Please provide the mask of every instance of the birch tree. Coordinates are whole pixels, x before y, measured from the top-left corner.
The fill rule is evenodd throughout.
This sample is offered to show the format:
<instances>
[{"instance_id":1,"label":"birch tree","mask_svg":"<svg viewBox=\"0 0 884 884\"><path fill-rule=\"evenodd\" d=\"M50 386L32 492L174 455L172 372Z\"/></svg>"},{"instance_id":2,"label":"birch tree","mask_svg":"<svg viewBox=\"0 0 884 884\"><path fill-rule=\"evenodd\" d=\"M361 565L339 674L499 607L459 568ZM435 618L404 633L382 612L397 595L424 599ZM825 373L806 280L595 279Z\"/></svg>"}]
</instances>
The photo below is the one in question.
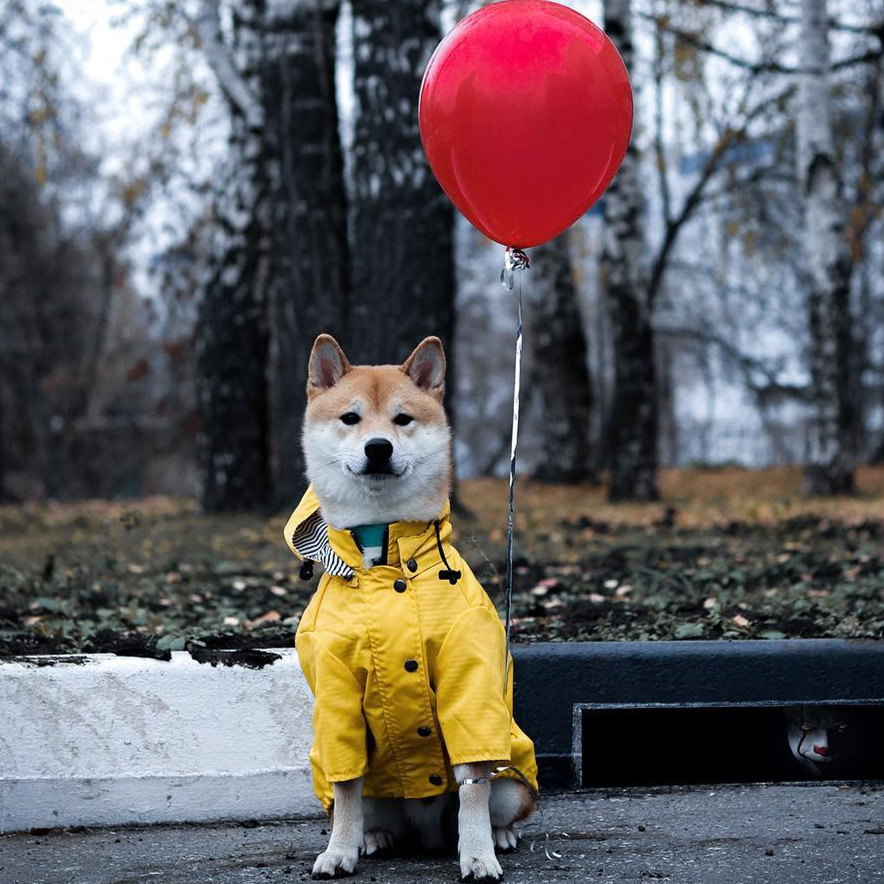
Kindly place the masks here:
<instances>
[{"instance_id":1,"label":"birch tree","mask_svg":"<svg viewBox=\"0 0 884 884\"><path fill-rule=\"evenodd\" d=\"M422 150L417 112L420 83L429 57L441 37L438 4L424 0L353 0L354 36L354 88L356 99L353 151L353 296L351 313L353 350L361 362L400 362L423 336L434 334L442 337L451 363L454 321L453 234L453 210L431 173Z\"/></svg>"},{"instance_id":2,"label":"birch tree","mask_svg":"<svg viewBox=\"0 0 884 884\"><path fill-rule=\"evenodd\" d=\"M812 415L809 428L805 489L812 494L848 493L854 490L853 401L850 367L853 362L849 298L852 263L845 232L846 216L835 155L831 116L831 99L827 9L825 0L801 0L800 45L801 71L797 120L799 181L804 193L804 246L808 292L807 299L811 349L810 357Z\"/></svg>"},{"instance_id":3,"label":"birch tree","mask_svg":"<svg viewBox=\"0 0 884 884\"><path fill-rule=\"evenodd\" d=\"M527 339L532 359L531 385L539 405L538 425L542 427L543 443L533 474L536 479L553 482L575 482L592 478L594 474L590 441L590 413L592 405L592 393L587 360L587 342L578 305L567 235L562 235L532 251L532 268L526 288L529 331Z\"/></svg>"},{"instance_id":4,"label":"birch tree","mask_svg":"<svg viewBox=\"0 0 884 884\"><path fill-rule=\"evenodd\" d=\"M606 226L602 267L614 336L614 386L607 438L611 476L609 495L612 500L652 500L657 498L658 381L655 354L655 312L683 233L703 209L731 187L739 188L737 180L714 189L734 148L747 142L760 120L784 105L794 90L791 85L779 90L771 88L771 78L782 74L779 63L769 59L777 47L765 44L758 58L749 60L727 53L724 60L745 74L733 81L714 109L708 90L704 90L706 131L714 137L679 201L670 191L667 162L662 135L665 130L660 90L663 70L660 60L662 42L658 38L655 77L654 163L657 169L661 212L659 241L649 248L644 231L639 151L633 139L623 165L603 198ZM605 0L606 30L633 73L632 13L630 0ZM686 33L674 27L667 16L651 17L657 27L676 37L675 58L689 46L692 52L722 57L722 52L714 46L693 38L686 43Z\"/></svg>"},{"instance_id":5,"label":"birch tree","mask_svg":"<svg viewBox=\"0 0 884 884\"><path fill-rule=\"evenodd\" d=\"M335 82L336 28L340 7L338 0L279 0L269 8L264 37L263 101L266 120L264 131L267 154L267 186L271 199L271 272L268 282L272 327L271 381L274 469L274 499L280 504L298 497L306 481L300 437L310 348L317 334L327 331L345 340L350 281L342 152L340 145Z\"/></svg>"},{"instance_id":6,"label":"birch tree","mask_svg":"<svg viewBox=\"0 0 884 884\"><path fill-rule=\"evenodd\" d=\"M229 155L216 203L216 230L210 275L200 304L196 331L200 460L203 478L202 506L208 512L257 508L267 504L270 488L268 389L267 385L268 337L266 295L269 267L268 201L264 183L266 175L262 133L265 117L261 103L262 21L265 10L264 0L240 0L232 10L230 46L222 38L218 0L203 0L198 25L202 46L228 104L230 118Z\"/></svg>"}]
</instances>

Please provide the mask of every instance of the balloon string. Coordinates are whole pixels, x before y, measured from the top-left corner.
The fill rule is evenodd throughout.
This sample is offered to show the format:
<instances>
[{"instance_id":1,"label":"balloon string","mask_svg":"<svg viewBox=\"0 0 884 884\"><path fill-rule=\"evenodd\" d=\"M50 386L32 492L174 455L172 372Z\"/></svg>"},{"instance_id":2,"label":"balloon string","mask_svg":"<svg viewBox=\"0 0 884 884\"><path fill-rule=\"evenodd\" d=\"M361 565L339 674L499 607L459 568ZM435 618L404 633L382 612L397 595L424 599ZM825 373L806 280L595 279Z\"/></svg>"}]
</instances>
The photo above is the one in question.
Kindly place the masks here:
<instances>
[{"instance_id":1,"label":"balloon string","mask_svg":"<svg viewBox=\"0 0 884 884\"><path fill-rule=\"evenodd\" d=\"M530 268L530 261L526 253L519 249L507 249L504 268L501 279L503 285L511 291L513 287L513 272L518 269L518 321L515 348L514 389L512 420L511 452L509 476L509 504L508 513L505 618L505 650L503 690L506 697L509 677L510 647L513 583L514 514L516 467L516 459L518 435L521 365L523 330L522 277L521 270Z\"/></svg>"}]
</instances>

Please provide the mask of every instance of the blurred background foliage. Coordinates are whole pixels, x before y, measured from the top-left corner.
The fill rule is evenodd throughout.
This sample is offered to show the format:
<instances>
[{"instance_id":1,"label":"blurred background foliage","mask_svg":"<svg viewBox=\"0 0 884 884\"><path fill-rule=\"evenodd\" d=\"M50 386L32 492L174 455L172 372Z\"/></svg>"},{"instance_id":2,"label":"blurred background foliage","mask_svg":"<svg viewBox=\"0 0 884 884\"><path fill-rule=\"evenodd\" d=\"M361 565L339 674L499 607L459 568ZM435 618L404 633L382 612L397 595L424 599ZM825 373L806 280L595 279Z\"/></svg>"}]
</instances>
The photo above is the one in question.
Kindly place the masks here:
<instances>
[{"instance_id":1,"label":"blurred background foliage","mask_svg":"<svg viewBox=\"0 0 884 884\"><path fill-rule=\"evenodd\" d=\"M304 483L299 441L307 353L317 332L332 331L355 362L401 361L424 334L441 335L452 359L449 399L459 477L501 475L507 465L515 304L496 283L503 252L456 217L427 168L420 146L416 109L422 71L439 38L477 4L444 0L99 0L7 0L0 15L0 497L13 501L176 494L198 497L203 511L265 510L292 505ZM882 0L608 0L570 4L605 26L629 66L637 98L636 132L625 166L600 204L566 234L535 250L526 290L526 366L521 471L547 482L603 481L611 500L655 500L660 467L734 462L747 467L801 465L808 493L855 492L856 466L884 460L884 239L881 235L884 21Z\"/></svg>"}]
</instances>

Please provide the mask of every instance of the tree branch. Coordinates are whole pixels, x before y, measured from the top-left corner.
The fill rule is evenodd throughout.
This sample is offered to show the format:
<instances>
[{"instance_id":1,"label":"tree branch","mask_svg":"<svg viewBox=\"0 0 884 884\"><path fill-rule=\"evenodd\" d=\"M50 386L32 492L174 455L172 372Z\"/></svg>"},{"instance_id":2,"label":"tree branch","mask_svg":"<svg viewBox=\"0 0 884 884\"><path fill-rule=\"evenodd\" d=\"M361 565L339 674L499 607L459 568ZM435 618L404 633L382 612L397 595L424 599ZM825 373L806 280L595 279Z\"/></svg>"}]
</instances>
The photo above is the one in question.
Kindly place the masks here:
<instances>
[{"instance_id":1,"label":"tree branch","mask_svg":"<svg viewBox=\"0 0 884 884\"><path fill-rule=\"evenodd\" d=\"M648 284L647 297L648 309L652 310L668 260L671 251L683 226L700 203L706 186L718 170L728 148L744 138L749 124L771 106L789 97L796 88L792 86L783 92L762 101L746 115L742 125L737 129L728 128L723 132L702 171L699 178L687 196L679 213L666 224L664 239L653 265Z\"/></svg>"},{"instance_id":2,"label":"tree branch","mask_svg":"<svg viewBox=\"0 0 884 884\"><path fill-rule=\"evenodd\" d=\"M764 73L776 73L790 75L798 75L806 72L802 68L787 65L774 61L752 61L733 54L689 32L667 25L665 29L679 40L697 50L722 59L735 66L755 74ZM831 64L831 70L841 70L879 60L884 56L884 44L878 48L868 50L862 54L841 59ZM654 16L644 13L641 17L657 20Z\"/></svg>"},{"instance_id":3,"label":"tree branch","mask_svg":"<svg viewBox=\"0 0 884 884\"><path fill-rule=\"evenodd\" d=\"M834 61L830 66L831 71L842 70L859 65L879 61L884 55L884 42L882 46L876 49L871 49L860 55Z\"/></svg>"},{"instance_id":4,"label":"tree branch","mask_svg":"<svg viewBox=\"0 0 884 884\"><path fill-rule=\"evenodd\" d=\"M731 194L743 191L747 188L766 182L794 183L794 175L785 174L779 166L766 165L756 168L743 177L738 177L733 182L714 191L706 191L700 198L704 204L713 202L717 199Z\"/></svg>"},{"instance_id":5,"label":"tree branch","mask_svg":"<svg viewBox=\"0 0 884 884\"><path fill-rule=\"evenodd\" d=\"M733 12L745 14L753 17L766 19L776 21L783 23L797 23L799 18L786 14L772 11L769 9L761 9L743 4L738 2L730 2L730 0L695 0L700 5L715 8L728 12Z\"/></svg>"},{"instance_id":6,"label":"tree branch","mask_svg":"<svg viewBox=\"0 0 884 884\"><path fill-rule=\"evenodd\" d=\"M658 21L655 44L655 52L653 72L654 84L655 116L655 125L654 144L661 194L664 221L668 224L671 219L671 200L663 134L663 48L662 27Z\"/></svg>"},{"instance_id":7,"label":"tree branch","mask_svg":"<svg viewBox=\"0 0 884 884\"><path fill-rule=\"evenodd\" d=\"M765 72L770 73L793 74L797 73L798 69L774 61L754 62L735 55L689 32L674 27L668 26L669 32L679 40L695 49L720 58L735 66L749 71L754 74Z\"/></svg>"},{"instance_id":8,"label":"tree branch","mask_svg":"<svg viewBox=\"0 0 884 884\"><path fill-rule=\"evenodd\" d=\"M787 398L799 401L808 401L808 388L803 385L781 383L776 376L776 372L762 361L743 353L736 345L717 334L707 330L673 327L656 327L655 331L659 335L696 343L718 347L729 361L736 365L742 374L747 387L758 400L762 408L768 404L770 400L778 398ZM756 378L760 374L767 382L759 383Z\"/></svg>"},{"instance_id":9,"label":"tree branch","mask_svg":"<svg viewBox=\"0 0 884 884\"><path fill-rule=\"evenodd\" d=\"M220 88L235 111L245 119L250 128L259 129L264 123L264 114L259 99L238 72L222 38L219 15L219 0L201 0L197 17L192 22L208 63L216 78Z\"/></svg>"},{"instance_id":10,"label":"tree branch","mask_svg":"<svg viewBox=\"0 0 884 884\"><path fill-rule=\"evenodd\" d=\"M730 2L730 0L696 0L700 5L719 9L726 12L739 13L757 18L761 18L786 24L797 24L800 19L796 16L753 7L737 2ZM829 29L850 33L872 36L884 40L883 24L863 25L855 25L842 22L834 18L829 18Z\"/></svg>"}]
</instances>

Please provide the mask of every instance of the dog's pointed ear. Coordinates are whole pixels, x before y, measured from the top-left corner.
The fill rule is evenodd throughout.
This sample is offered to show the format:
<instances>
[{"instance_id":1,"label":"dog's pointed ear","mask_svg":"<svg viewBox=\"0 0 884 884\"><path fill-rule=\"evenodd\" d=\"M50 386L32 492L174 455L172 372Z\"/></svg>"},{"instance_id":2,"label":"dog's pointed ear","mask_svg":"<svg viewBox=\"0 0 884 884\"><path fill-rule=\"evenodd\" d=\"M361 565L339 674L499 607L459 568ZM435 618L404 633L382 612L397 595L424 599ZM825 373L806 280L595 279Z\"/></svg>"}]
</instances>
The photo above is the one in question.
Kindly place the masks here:
<instances>
[{"instance_id":1,"label":"dog's pointed ear","mask_svg":"<svg viewBox=\"0 0 884 884\"><path fill-rule=\"evenodd\" d=\"M444 394L445 382L446 360L442 344L439 337L426 337L415 349L401 367L402 371L407 374L418 388L431 395L441 400Z\"/></svg>"},{"instance_id":2,"label":"dog's pointed ear","mask_svg":"<svg viewBox=\"0 0 884 884\"><path fill-rule=\"evenodd\" d=\"M321 334L315 340L310 357L309 363L307 388L308 398L312 398L322 392L334 386L351 368L346 356L337 341L331 336L327 334Z\"/></svg>"}]
</instances>

